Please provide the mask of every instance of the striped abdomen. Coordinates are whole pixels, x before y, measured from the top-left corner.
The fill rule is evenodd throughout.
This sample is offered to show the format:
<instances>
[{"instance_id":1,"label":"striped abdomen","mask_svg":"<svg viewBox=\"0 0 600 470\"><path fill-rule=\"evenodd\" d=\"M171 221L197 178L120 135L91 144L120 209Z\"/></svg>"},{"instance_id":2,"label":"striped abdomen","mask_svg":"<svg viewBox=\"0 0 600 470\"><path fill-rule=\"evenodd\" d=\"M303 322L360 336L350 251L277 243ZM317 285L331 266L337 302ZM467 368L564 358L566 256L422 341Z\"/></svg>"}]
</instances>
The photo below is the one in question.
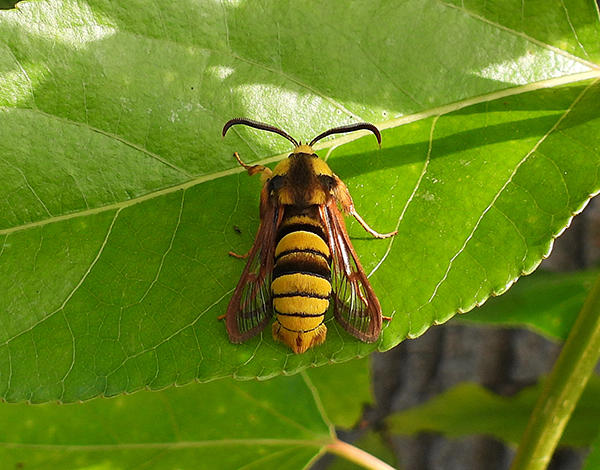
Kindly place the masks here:
<instances>
[{"instance_id":1,"label":"striped abdomen","mask_svg":"<svg viewBox=\"0 0 600 470\"><path fill-rule=\"evenodd\" d=\"M284 220L278 232L275 253L275 262L272 279L273 308L277 317L273 326L274 338L287 344L297 353L303 352L307 349L325 340L326 328L323 322L329 306L329 299L331 294L330 253L325 234L319 219L304 215L290 217Z\"/></svg>"}]
</instances>

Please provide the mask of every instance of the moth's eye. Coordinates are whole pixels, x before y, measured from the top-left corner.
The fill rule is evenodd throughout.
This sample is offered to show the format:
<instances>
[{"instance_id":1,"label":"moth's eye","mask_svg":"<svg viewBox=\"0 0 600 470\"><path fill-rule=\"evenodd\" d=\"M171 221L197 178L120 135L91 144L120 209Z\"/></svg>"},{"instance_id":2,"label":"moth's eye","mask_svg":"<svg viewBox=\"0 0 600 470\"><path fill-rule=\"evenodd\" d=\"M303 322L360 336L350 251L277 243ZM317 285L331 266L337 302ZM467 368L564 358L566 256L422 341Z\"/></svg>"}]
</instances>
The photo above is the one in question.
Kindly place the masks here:
<instances>
[{"instance_id":1,"label":"moth's eye","mask_svg":"<svg viewBox=\"0 0 600 470\"><path fill-rule=\"evenodd\" d=\"M281 175L274 175L270 180L268 184L269 184L269 192L271 193L275 191L278 191L283 186L284 182L284 177Z\"/></svg>"},{"instance_id":2,"label":"moth's eye","mask_svg":"<svg viewBox=\"0 0 600 470\"><path fill-rule=\"evenodd\" d=\"M333 177L328 175L319 175L318 177L320 182L325 189L330 190L335 186L335 182Z\"/></svg>"}]
</instances>

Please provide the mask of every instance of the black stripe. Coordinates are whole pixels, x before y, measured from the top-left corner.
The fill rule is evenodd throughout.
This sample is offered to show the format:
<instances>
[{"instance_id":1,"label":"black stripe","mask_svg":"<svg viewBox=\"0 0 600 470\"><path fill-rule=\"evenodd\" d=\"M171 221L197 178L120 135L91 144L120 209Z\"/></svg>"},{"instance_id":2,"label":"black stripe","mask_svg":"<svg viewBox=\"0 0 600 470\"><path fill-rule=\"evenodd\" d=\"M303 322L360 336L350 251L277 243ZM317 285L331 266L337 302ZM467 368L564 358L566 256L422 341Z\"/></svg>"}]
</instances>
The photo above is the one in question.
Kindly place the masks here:
<instances>
[{"instance_id":1,"label":"black stripe","mask_svg":"<svg viewBox=\"0 0 600 470\"><path fill-rule=\"evenodd\" d=\"M320 237L327 244L327 239L325 236L323 229L320 225L316 225L299 223L297 224L291 224L282 226L277 233L276 246L284 236L297 231L303 231L313 233Z\"/></svg>"},{"instance_id":2,"label":"black stripe","mask_svg":"<svg viewBox=\"0 0 600 470\"><path fill-rule=\"evenodd\" d=\"M275 310L276 315L287 316L292 317L313 318L324 316L326 312L318 314L311 314L303 312L286 313L282 313Z\"/></svg>"},{"instance_id":3,"label":"black stripe","mask_svg":"<svg viewBox=\"0 0 600 470\"><path fill-rule=\"evenodd\" d=\"M276 256L275 261L276 262L282 257L290 254L297 253L304 253L313 254L322 257L329 265L330 261L330 257L319 251L314 249L292 249L281 252L279 255Z\"/></svg>"},{"instance_id":4,"label":"black stripe","mask_svg":"<svg viewBox=\"0 0 600 470\"><path fill-rule=\"evenodd\" d=\"M295 330L288 328L283 325L277 320L276 320L280 327L288 331L295 332L300 332L305 333L313 331L319 328L324 322L324 320L318 325L315 327L311 329L307 330Z\"/></svg>"},{"instance_id":5,"label":"black stripe","mask_svg":"<svg viewBox=\"0 0 600 470\"><path fill-rule=\"evenodd\" d=\"M291 292L289 293L284 293L274 294L273 293L272 298L276 298L297 297L295 296L301 297L305 297L318 299L327 300L330 298L330 295L324 296L317 294L310 293L306 292Z\"/></svg>"},{"instance_id":6,"label":"black stripe","mask_svg":"<svg viewBox=\"0 0 600 470\"><path fill-rule=\"evenodd\" d=\"M273 276L276 277L287 273L300 272L313 274L319 276L323 276L330 280L330 273L331 273L329 265L307 257L304 259L289 259L285 258L277 262L273 270Z\"/></svg>"},{"instance_id":7,"label":"black stripe","mask_svg":"<svg viewBox=\"0 0 600 470\"><path fill-rule=\"evenodd\" d=\"M329 282L331 282L331 276L329 272L327 275L322 274L318 274L313 272L302 271L298 270L293 270L278 272L277 265L273 271L272 281L273 281L279 277L286 275L293 274L302 274L327 280Z\"/></svg>"}]
</instances>

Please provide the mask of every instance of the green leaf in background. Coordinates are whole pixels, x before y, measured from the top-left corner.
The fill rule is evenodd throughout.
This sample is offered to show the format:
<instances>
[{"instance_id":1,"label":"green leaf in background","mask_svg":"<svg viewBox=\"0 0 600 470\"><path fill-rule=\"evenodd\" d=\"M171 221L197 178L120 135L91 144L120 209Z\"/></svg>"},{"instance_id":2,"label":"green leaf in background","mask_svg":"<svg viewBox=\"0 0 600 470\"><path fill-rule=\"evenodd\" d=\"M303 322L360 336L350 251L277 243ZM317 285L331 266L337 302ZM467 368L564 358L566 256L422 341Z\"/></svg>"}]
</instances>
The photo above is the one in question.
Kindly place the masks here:
<instances>
[{"instance_id":1,"label":"green leaf in background","mask_svg":"<svg viewBox=\"0 0 600 470\"><path fill-rule=\"evenodd\" d=\"M507 295L490 299L481 307L472 311L469 315L454 318L458 321L508 326L527 326L554 339L565 340L598 274L598 270L591 271L560 273L540 271L522 279L513 287Z\"/></svg>"},{"instance_id":2,"label":"green leaf in background","mask_svg":"<svg viewBox=\"0 0 600 470\"><path fill-rule=\"evenodd\" d=\"M374 400L371 389L370 358L363 358L359 360L316 368L307 369L306 372L317 389L327 415L336 427L348 429L353 428L359 421L363 413L364 405L373 404Z\"/></svg>"},{"instance_id":3,"label":"green leaf in background","mask_svg":"<svg viewBox=\"0 0 600 470\"><path fill-rule=\"evenodd\" d=\"M435 432L451 438L455 438L477 434L485 434L512 444L518 443L524 430L541 388L539 384L525 389L513 397L506 397L497 395L476 384L465 383L452 388L422 405L398 413L387 419L392 432L401 435L412 435L422 432ZM600 377L593 376L586 387L562 436L561 445L581 447L589 446L598 432L598 421L589 418L600 414Z\"/></svg>"},{"instance_id":4,"label":"green leaf in background","mask_svg":"<svg viewBox=\"0 0 600 470\"><path fill-rule=\"evenodd\" d=\"M0 295L0 396L9 401L72 401L229 376L264 379L389 348L506 290L521 274L532 272L549 250L553 240L600 187L597 176L600 159L598 13L594 0L550 1L513 7L509 1L453 3L415 0L401 3L355 2L342 9L333 4L304 0L283 5L279 2L177 2L162 11L150 1L41 1L20 3L18 9L0 12ZM259 182L242 173L231 156L235 149L248 161L274 161L290 150L288 143L274 135L244 129L220 139L222 123L239 114L278 125L302 140L328 128L358 120L371 121L384 129L382 151L378 151L372 137L353 141L343 136L323 143L334 151L321 151L352 192L358 210L375 229L400 231L392 240L370 240L356 223L348 228L386 314L394 315L376 346L361 343L328 320L328 342L298 357L272 340L268 331L242 345L230 345L223 324L215 319L223 313L244 264L227 256L228 250L247 251L257 228Z\"/></svg>"},{"instance_id":5,"label":"green leaf in background","mask_svg":"<svg viewBox=\"0 0 600 470\"><path fill-rule=\"evenodd\" d=\"M156 469L200 469L277 468L295 470L302 468L323 451L324 446L336 438L318 404L318 395L313 395L314 388L305 376L297 375L293 377L282 377L266 383L251 382L241 383L230 379L155 392L141 392L133 396L94 400L81 404L47 404L36 406L21 404L0 404L0 422L11 424L0 431L0 454L3 468L70 469L85 469L89 468L118 469L146 467Z\"/></svg>"},{"instance_id":6,"label":"green leaf in background","mask_svg":"<svg viewBox=\"0 0 600 470\"><path fill-rule=\"evenodd\" d=\"M348 427L358 421L364 401L370 400L369 362L366 358L356 361L313 369L292 377L280 377L264 383L236 381L229 379L154 392L144 391L133 396L94 400L81 404L47 404L34 406L22 404L0 404L0 423L13 423L0 431L0 457L5 468L88 468L92 465L108 469L135 468L146 465L157 469L228 468L304 468L325 450L325 446L337 440L332 425Z\"/></svg>"},{"instance_id":7,"label":"green leaf in background","mask_svg":"<svg viewBox=\"0 0 600 470\"><path fill-rule=\"evenodd\" d=\"M600 431L596 436L596 437L592 445L591 451L586 460L583 470L595 470L600 468Z\"/></svg>"}]
</instances>

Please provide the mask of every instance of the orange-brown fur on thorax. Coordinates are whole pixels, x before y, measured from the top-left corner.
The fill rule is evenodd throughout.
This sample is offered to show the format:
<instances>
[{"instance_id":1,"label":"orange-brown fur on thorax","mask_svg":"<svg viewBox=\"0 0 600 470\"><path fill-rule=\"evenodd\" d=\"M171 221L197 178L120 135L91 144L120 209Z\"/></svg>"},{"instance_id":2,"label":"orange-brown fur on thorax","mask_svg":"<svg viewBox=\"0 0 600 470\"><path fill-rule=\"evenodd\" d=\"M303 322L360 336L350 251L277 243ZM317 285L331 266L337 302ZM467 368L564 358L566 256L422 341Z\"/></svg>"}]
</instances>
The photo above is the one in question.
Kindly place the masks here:
<instances>
[{"instance_id":1,"label":"orange-brown fur on thorax","mask_svg":"<svg viewBox=\"0 0 600 470\"><path fill-rule=\"evenodd\" d=\"M270 186L270 193L276 200L278 204L304 207L324 204L330 196L333 183L333 173L327 164L316 155L309 146L300 144L288 158L282 161L276 166L267 182Z\"/></svg>"}]
</instances>

